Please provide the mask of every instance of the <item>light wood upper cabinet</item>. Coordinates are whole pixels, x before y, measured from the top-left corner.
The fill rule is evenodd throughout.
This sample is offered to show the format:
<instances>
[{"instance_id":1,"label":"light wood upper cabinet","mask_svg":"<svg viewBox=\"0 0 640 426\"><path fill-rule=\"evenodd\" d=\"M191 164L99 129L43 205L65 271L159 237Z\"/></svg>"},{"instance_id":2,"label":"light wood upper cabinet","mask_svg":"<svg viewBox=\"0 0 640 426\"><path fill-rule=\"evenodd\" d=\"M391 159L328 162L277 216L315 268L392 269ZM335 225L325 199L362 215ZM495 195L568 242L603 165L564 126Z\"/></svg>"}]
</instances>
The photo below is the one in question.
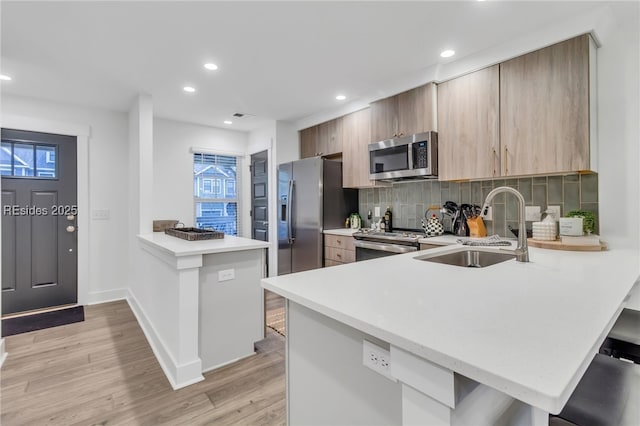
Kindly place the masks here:
<instances>
[{"instance_id":1,"label":"light wood upper cabinet","mask_svg":"<svg viewBox=\"0 0 640 426\"><path fill-rule=\"evenodd\" d=\"M343 187L348 188L359 188L363 187L374 186L375 182L369 180L368 145L371 140L371 110L368 108L344 116L343 123Z\"/></svg>"},{"instance_id":2,"label":"light wood upper cabinet","mask_svg":"<svg viewBox=\"0 0 640 426\"><path fill-rule=\"evenodd\" d=\"M315 157L317 152L318 138L318 127L314 126L306 129L300 130L299 134L300 138L300 157L302 158Z\"/></svg>"},{"instance_id":3,"label":"light wood upper cabinet","mask_svg":"<svg viewBox=\"0 0 640 426\"><path fill-rule=\"evenodd\" d=\"M433 82L426 85L421 86L388 98L382 99L371 104L371 143L392 138L430 131L435 129L434 115L436 108L435 88Z\"/></svg>"},{"instance_id":4,"label":"light wood upper cabinet","mask_svg":"<svg viewBox=\"0 0 640 426\"><path fill-rule=\"evenodd\" d=\"M592 169L590 161L590 64L591 41L589 35L583 35L513 59L500 64L500 114L501 172L503 176L557 173Z\"/></svg>"},{"instance_id":5,"label":"light wood upper cabinet","mask_svg":"<svg viewBox=\"0 0 640 426\"><path fill-rule=\"evenodd\" d=\"M340 117L318 125L319 129L319 149L320 155L329 155L339 153L343 150L342 136L343 118Z\"/></svg>"},{"instance_id":6,"label":"light wood upper cabinet","mask_svg":"<svg viewBox=\"0 0 640 426\"><path fill-rule=\"evenodd\" d=\"M432 82L397 95L398 103L398 136L405 136L435 130L436 120L435 118L436 106L435 86Z\"/></svg>"},{"instance_id":7,"label":"light wood upper cabinet","mask_svg":"<svg viewBox=\"0 0 640 426\"><path fill-rule=\"evenodd\" d=\"M490 178L500 175L499 116L499 66L495 65L448 81L438 85L437 97L438 101L438 124L439 180L450 180Z\"/></svg>"},{"instance_id":8,"label":"light wood upper cabinet","mask_svg":"<svg viewBox=\"0 0 640 426\"><path fill-rule=\"evenodd\" d=\"M396 96L394 96L370 103L371 128L370 133L371 139L368 143L376 142L392 138L396 136L398 132L397 127L398 105Z\"/></svg>"},{"instance_id":9,"label":"light wood upper cabinet","mask_svg":"<svg viewBox=\"0 0 640 426\"><path fill-rule=\"evenodd\" d=\"M590 97L591 85L595 84L595 48L589 36L583 35L440 84L438 90L439 180L456 180L560 173L590 170L595 171L595 136L591 127L594 97Z\"/></svg>"},{"instance_id":10,"label":"light wood upper cabinet","mask_svg":"<svg viewBox=\"0 0 640 426\"><path fill-rule=\"evenodd\" d=\"M342 152L343 147L342 144L342 117L340 117L300 131L300 146L301 158L333 155Z\"/></svg>"}]
</instances>

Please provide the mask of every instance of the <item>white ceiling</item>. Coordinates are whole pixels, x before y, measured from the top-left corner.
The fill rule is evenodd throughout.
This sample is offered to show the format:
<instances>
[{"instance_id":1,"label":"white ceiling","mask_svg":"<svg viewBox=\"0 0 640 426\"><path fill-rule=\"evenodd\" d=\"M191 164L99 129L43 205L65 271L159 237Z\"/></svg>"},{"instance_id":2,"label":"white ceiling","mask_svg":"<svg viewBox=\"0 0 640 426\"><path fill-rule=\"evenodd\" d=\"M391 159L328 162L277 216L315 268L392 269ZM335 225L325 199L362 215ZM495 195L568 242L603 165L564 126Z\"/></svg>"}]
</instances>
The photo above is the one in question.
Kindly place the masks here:
<instances>
[{"instance_id":1,"label":"white ceiling","mask_svg":"<svg viewBox=\"0 0 640 426\"><path fill-rule=\"evenodd\" d=\"M598 7L602 2L515 2L487 1L405 2L243 2L183 1L143 2L35 2L1 1L1 72L12 76L13 81L1 83L4 93L126 112L138 93L151 94L155 114L164 118L247 131L256 128L267 120L295 121L304 117L341 107L334 95L344 93L348 102L380 98L389 94L388 88L407 77L438 64L457 60ZM254 116L237 119L228 127L222 123L237 111ZM457 51L455 58L443 59L438 54L447 47ZM203 64L210 61L220 65L218 72L205 71ZM186 85L195 86L197 93L187 95L181 88Z\"/></svg>"}]
</instances>

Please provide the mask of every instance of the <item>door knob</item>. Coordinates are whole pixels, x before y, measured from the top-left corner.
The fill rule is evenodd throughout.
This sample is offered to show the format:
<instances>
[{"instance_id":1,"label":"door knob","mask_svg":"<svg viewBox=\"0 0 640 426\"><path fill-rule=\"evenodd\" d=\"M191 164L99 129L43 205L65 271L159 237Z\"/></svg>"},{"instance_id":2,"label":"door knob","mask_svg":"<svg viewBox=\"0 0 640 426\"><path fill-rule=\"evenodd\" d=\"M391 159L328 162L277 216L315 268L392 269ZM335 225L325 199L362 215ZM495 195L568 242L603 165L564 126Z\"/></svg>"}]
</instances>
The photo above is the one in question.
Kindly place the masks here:
<instances>
[{"instance_id":1,"label":"door knob","mask_svg":"<svg viewBox=\"0 0 640 426\"><path fill-rule=\"evenodd\" d=\"M75 220L75 215L67 215L66 218L68 221L72 221Z\"/></svg>"},{"instance_id":2,"label":"door knob","mask_svg":"<svg viewBox=\"0 0 640 426\"><path fill-rule=\"evenodd\" d=\"M75 226L71 225L70 225L66 227L66 231L69 233L72 233L76 230Z\"/></svg>"}]
</instances>

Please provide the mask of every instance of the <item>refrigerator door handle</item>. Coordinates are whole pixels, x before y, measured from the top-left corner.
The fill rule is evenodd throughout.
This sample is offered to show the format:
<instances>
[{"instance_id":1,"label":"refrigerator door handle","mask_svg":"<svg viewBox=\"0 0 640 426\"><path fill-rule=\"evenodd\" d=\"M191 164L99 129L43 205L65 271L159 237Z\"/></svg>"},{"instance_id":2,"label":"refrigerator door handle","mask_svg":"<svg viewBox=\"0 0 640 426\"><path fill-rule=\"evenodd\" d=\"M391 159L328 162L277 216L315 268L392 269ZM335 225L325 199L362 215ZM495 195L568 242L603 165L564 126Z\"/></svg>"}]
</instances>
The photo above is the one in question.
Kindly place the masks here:
<instances>
[{"instance_id":1,"label":"refrigerator door handle","mask_svg":"<svg viewBox=\"0 0 640 426\"><path fill-rule=\"evenodd\" d=\"M293 243L294 240L292 222L293 213L292 215L293 197L293 191L294 181L290 179L288 188L287 205L287 216L286 220L287 224L287 235L289 243Z\"/></svg>"}]
</instances>

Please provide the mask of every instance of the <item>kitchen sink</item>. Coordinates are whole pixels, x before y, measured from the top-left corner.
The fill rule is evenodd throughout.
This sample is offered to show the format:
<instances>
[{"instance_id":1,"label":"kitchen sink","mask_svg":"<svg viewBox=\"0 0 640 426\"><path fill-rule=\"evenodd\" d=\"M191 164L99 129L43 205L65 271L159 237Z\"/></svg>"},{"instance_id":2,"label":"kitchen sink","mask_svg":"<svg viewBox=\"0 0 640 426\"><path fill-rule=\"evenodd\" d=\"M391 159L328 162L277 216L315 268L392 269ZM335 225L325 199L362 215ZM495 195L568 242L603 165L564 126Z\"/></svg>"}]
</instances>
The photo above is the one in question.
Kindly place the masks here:
<instances>
[{"instance_id":1,"label":"kitchen sink","mask_svg":"<svg viewBox=\"0 0 640 426\"><path fill-rule=\"evenodd\" d=\"M517 256L512 253L503 253L492 251L479 250L476 248L465 248L453 252L449 252L442 254L426 254L413 259L464 267L475 268L482 268L513 259Z\"/></svg>"}]
</instances>

